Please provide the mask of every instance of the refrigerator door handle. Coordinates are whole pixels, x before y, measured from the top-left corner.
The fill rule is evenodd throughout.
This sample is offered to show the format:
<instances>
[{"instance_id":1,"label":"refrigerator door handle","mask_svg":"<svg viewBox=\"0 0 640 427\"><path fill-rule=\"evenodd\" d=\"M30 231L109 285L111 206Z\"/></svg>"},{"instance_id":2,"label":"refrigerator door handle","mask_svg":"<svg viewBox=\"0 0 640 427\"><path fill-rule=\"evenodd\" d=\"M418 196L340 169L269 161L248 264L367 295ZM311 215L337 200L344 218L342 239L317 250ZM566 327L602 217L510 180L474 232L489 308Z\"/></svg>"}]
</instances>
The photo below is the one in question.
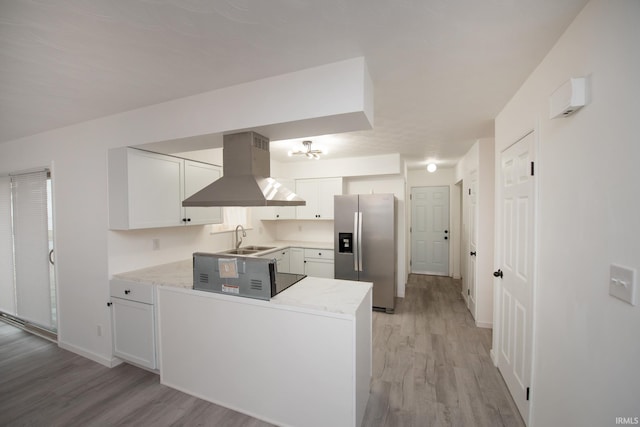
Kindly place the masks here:
<instances>
[{"instance_id":1,"label":"refrigerator door handle","mask_svg":"<svg viewBox=\"0 0 640 427\"><path fill-rule=\"evenodd\" d=\"M359 245L358 222L358 212L354 212L354 240L353 245L354 257L353 255L354 263L354 271L359 271L358 259L359 249Z\"/></svg>"},{"instance_id":2,"label":"refrigerator door handle","mask_svg":"<svg viewBox=\"0 0 640 427\"><path fill-rule=\"evenodd\" d=\"M358 264L359 268L358 271L363 271L362 252L362 225L363 219L362 212L358 212Z\"/></svg>"}]
</instances>

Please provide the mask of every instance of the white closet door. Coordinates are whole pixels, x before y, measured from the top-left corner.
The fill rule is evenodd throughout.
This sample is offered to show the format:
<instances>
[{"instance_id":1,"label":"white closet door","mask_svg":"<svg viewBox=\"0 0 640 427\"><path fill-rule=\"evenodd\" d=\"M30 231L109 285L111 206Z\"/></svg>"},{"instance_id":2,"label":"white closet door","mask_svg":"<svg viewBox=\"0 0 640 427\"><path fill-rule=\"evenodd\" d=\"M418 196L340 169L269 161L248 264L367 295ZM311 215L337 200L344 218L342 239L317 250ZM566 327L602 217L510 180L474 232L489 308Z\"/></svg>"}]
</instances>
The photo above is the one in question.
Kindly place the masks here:
<instances>
[{"instance_id":1,"label":"white closet door","mask_svg":"<svg viewBox=\"0 0 640 427\"><path fill-rule=\"evenodd\" d=\"M23 319L50 329L55 327L52 323L52 312L49 275L48 244L47 197L47 171L36 172L12 176L13 218L15 258L15 276L16 282L17 316Z\"/></svg>"},{"instance_id":2,"label":"white closet door","mask_svg":"<svg viewBox=\"0 0 640 427\"><path fill-rule=\"evenodd\" d=\"M16 316L13 258L13 241L11 221L11 189L9 176L0 177L0 311Z\"/></svg>"}]
</instances>

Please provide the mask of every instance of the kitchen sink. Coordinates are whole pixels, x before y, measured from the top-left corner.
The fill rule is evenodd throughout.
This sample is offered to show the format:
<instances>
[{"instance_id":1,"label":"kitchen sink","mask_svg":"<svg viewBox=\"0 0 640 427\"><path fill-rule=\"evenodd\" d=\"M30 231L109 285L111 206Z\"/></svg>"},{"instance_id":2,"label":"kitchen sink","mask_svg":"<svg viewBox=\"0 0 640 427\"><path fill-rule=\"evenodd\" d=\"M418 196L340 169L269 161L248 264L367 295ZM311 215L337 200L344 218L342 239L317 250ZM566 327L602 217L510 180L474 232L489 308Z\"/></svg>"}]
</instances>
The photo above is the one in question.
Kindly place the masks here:
<instances>
[{"instance_id":1,"label":"kitchen sink","mask_svg":"<svg viewBox=\"0 0 640 427\"><path fill-rule=\"evenodd\" d=\"M275 249L275 247L259 246L253 245L249 245L251 246L245 246L240 248L240 250L262 251L270 250L271 249Z\"/></svg>"},{"instance_id":2,"label":"kitchen sink","mask_svg":"<svg viewBox=\"0 0 640 427\"><path fill-rule=\"evenodd\" d=\"M251 255L256 253L260 251L259 250L243 248L239 248L241 249L233 249L221 252L219 252L223 254L238 255Z\"/></svg>"}]
</instances>

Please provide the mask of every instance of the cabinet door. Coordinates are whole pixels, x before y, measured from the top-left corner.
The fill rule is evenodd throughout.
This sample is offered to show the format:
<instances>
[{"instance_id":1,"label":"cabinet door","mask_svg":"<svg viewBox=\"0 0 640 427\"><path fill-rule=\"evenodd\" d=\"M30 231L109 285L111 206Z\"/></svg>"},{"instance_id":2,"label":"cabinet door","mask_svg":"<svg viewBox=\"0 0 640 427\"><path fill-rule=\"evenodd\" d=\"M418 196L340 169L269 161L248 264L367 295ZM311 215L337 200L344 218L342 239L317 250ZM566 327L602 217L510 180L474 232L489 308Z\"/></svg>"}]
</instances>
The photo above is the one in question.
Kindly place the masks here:
<instances>
[{"instance_id":1,"label":"cabinet door","mask_svg":"<svg viewBox=\"0 0 640 427\"><path fill-rule=\"evenodd\" d=\"M342 183L342 178L333 178L331 179L327 179L319 180L318 185L318 219L334 219L334 196L343 194Z\"/></svg>"},{"instance_id":2,"label":"cabinet door","mask_svg":"<svg viewBox=\"0 0 640 427\"><path fill-rule=\"evenodd\" d=\"M155 314L153 305L112 297L113 351L114 355L130 362L153 369L157 368L156 357L155 328Z\"/></svg>"},{"instance_id":3,"label":"cabinet door","mask_svg":"<svg viewBox=\"0 0 640 427\"><path fill-rule=\"evenodd\" d=\"M333 261L328 260L316 259L305 259L305 274L312 277L330 278L334 278L334 265Z\"/></svg>"},{"instance_id":4,"label":"cabinet door","mask_svg":"<svg viewBox=\"0 0 640 427\"><path fill-rule=\"evenodd\" d=\"M221 177L221 168L217 166L188 160L184 160L184 198L189 197ZM204 224L222 223L222 207L189 207L184 209L184 218L187 225Z\"/></svg>"},{"instance_id":5,"label":"cabinet door","mask_svg":"<svg viewBox=\"0 0 640 427\"><path fill-rule=\"evenodd\" d=\"M306 206L296 206L296 219L317 219L318 211L317 213L318 182L314 179L301 179L296 181L296 194L306 201Z\"/></svg>"},{"instance_id":6,"label":"cabinet door","mask_svg":"<svg viewBox=\"0 0 640 427\"><path fill-rule=\"evenodd\" d=\"M304 259L304 250L301 248L290 248L289 253L290 259L289 272L295 274L305 274Z\"/></svg>"},{"instance_id":7,"label":"cabinet door","mask_svg":"<svg viewBox=\"0 0 640 427\"><path fill-rule=\"evenodd\" d=\"M183 193L183 159L133 149L129 149L127 155L128 193L129 228L149 228L171 226L176 226L182 224L182 209L181 205Z\"/></svg>"},{"instance_id":8,"label":"cabinet door","mask_svg":"<svg viewBox=\"0 0 640 427\"><path fill-rule=\"evenodd\" d=\"M338 195L342 194L342 178L324 178L322 179L304 179L296 180L296 193L306 201L306 206L296 206L296 219L333 219L334 215L334 195Z\"/></svg>"},{"instance_id":9,"label":"cabinet door","mask_svg":"<svg viewBox=\"0 0 640 427\"><path fill-rule=\"evenodd\" d=\"M296 206L270 206L268 207L257 207L253 208L253 212L255 212L255 217L264 220L271 220L294 219L296 218ZM280 178L273 178L289 190L296 191L296 183L294 179Z\"/></svg>"},{"instance_id":10,"label":"cabinet door","mask_svg":"<svg viewBox=\"0 0 640 427\"><path fill-rule=\"evenodd\" d=\"M280 272L289 273L290 271L290 253L289 249L285 249L285 250L280 251L280 255L277 259L277 270Z\"/></svg>"},{"instance_id":11,"label":"cabinet door","mask_svg":"<svg viewBox=\"0 0 640 427\"><path fill-rule=\"evenodd\" d=\"M275 219L296 219L296 206L275 206ZM291 179L281 178L275 178L280 184L292 191L297 191L295 185L295 180Z\"/></svg>"}]
</instances>

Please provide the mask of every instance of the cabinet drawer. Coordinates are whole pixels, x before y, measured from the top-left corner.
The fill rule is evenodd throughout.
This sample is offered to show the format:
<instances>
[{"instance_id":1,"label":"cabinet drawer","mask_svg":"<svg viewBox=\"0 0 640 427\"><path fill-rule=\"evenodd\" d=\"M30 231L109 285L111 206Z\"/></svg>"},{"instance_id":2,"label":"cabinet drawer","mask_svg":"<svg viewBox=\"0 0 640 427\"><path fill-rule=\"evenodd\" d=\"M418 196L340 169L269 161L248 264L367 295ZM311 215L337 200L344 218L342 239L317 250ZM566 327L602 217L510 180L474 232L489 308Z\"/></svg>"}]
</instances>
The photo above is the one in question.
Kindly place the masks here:
<instances>
[{"instance_id":1,"label":"cabinet drawer","mask_svg":"<svg viewBox=\"0 0 640 427\"><path fill-rule=\"evenodd\" d=\"M155 303L154 292L155 286L149 284L115 279L110 280L110 296L115 297L153 305Z\"/></svg>"},{"instance_id":2,"label":"cabinet drawer","mask_svg":"<svg viewBox=\"0 0 640 427\"><path fill-rule=\"evenodd\" d=\"M304 250L304 255L305 259L308 258L328 259L333 260L334 258L334 251L331 249L311 249L307 248L305 249Z\"/></svg>"}]
</instances>

